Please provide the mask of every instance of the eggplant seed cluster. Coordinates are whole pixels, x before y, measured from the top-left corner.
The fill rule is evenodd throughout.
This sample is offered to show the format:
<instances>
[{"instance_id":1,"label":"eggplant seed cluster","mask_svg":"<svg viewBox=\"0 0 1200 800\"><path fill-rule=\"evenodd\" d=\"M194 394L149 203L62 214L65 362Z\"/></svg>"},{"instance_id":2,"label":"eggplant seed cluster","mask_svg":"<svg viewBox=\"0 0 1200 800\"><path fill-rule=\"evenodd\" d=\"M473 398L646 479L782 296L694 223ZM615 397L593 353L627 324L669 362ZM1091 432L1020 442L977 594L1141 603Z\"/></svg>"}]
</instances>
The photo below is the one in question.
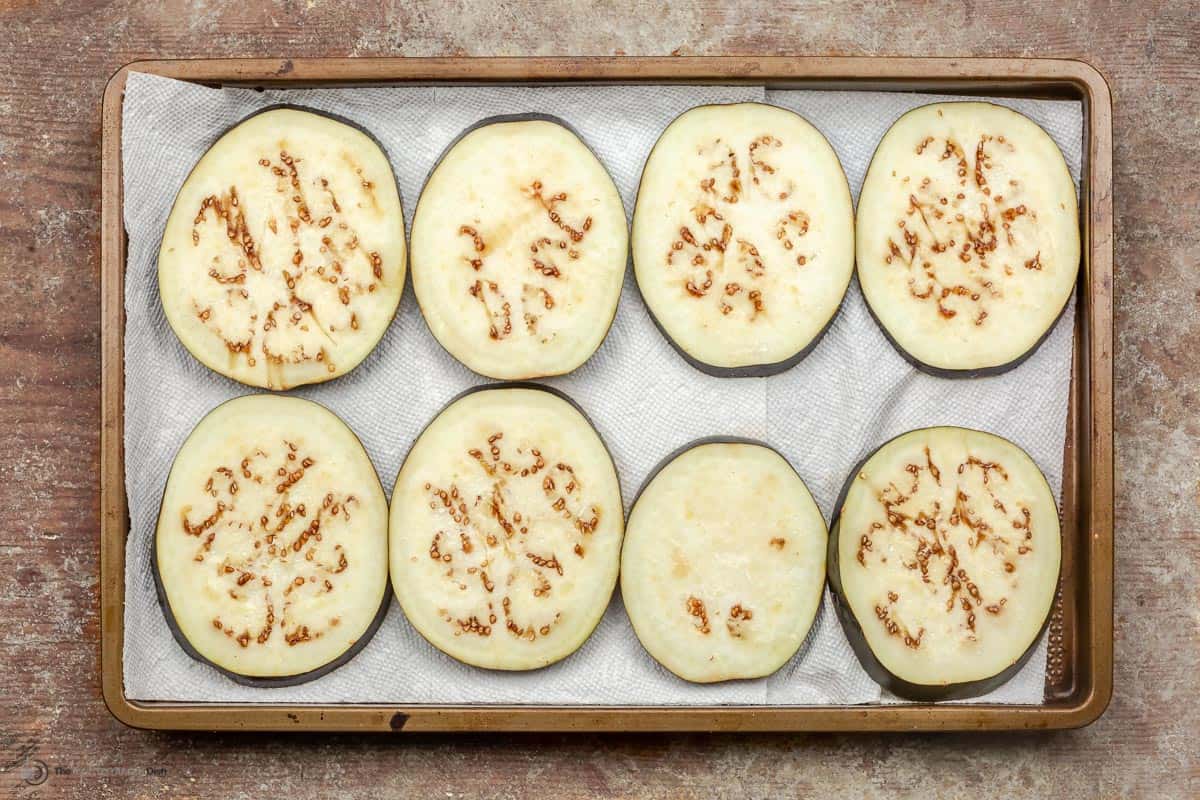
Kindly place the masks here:
<instances>
[{"instance_id":1,"label":"eggplant seed cluster","mask_svg":"<svg viewBox=\"0 0 1200 800\"><path fill-rule=\"evenodd\" d=\"M452 400L413 442L388 503L368 454L348 426L317 403L276 393L241 397L213 409L183 442L167 481L154 542L154 578L169 627L186 652L241 683L275 687L314 679L348 661L371 640L395 595L409 623L434 647L467 664L506 671L541 668L576 652L600 622L619 579L628 620L649 655L684 680L702 683L769 676L795 656L816 621L827 582L837 616L864 670L898 696L929 701L975 696L1004 683L1028 659L1050 614L1060 568L1061 538L1055 499L1036 463L1016 445L988 433L948 427L913 430L878 447L848 476L828 526L802 479L783 455L761 442L727 438L698 441L667 457L645 482L626 519L616 467L593 425L568 397L537 384L505 383L479 387ZM180 341L203 364L246 385L279 390L338 377L360 363L382 338L396 312L409 268L422 314L436 340L463 365L488 378L522 380L570 373L592 357L614 320L630 252L639 292L658 328L690 364L715 376L766 376L786 370L810 352L835 319L856 268L869 309L897 351L920 369L950 378L1009 370L1035 350L1066 305L1078 271L1079 235L1074 187L1060 152L1043 130L1014 111L982 103L939 103L905 114L885 135L870 166L855 216L846 176L831 145L807 120L784 109L751 103L693 108L668 125L645 164L630 232L616 184L581 138L560 120L534 115L485 120L457 137L439 160L420 195L407 248L400 197L387 154L369 134L342 120L302 109L276 108L253 115L222 136L188 175L167 221L157 266L164 313Z\"/></svg>"}]
</instances>

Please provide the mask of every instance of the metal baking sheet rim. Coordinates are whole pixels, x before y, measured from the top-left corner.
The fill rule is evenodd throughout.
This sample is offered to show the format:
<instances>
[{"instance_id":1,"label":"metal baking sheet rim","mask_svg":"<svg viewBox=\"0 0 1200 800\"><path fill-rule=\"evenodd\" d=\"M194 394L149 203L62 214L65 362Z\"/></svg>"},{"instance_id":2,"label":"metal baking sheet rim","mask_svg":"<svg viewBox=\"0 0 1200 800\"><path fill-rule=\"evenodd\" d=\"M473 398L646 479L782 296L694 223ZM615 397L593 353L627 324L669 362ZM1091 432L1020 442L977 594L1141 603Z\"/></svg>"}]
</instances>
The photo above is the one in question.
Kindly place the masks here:
<instances>
[{"instance_id":1,"label":"metal baking sheet rim","mask_svg":"<svg viewBox=\"0 0 1200 800\"><path fill-rule=\"evenodd\" d=\"M380 732L520 731L637 732L700 731L911 731L1064 729L1087 726L1103 713L1112 696L1113 584L1113 316L1112 105L1104 75L1085 62L1059 59L803 57L738 57L705 57L217 59L139 61L118 69L105 88L102 111L101 329L102 345L100 524L101 685L104 702L117 719L132 727L168 730L286 730ZM1051 626L1046 702L1037 706L924 704L851 706L544 706L213 704L130 701L123 693L124 552L128 526L123 460L123 368L125 235L122 224L121 107L126 77L133 70L205 84L289 87L415 83L755 83L780 88L922 91L1079 99L1083 103L1085 144L1081 194L1083 249L1063 483L1064 554L1059 596Z\"/></svg>"}]
</instances>

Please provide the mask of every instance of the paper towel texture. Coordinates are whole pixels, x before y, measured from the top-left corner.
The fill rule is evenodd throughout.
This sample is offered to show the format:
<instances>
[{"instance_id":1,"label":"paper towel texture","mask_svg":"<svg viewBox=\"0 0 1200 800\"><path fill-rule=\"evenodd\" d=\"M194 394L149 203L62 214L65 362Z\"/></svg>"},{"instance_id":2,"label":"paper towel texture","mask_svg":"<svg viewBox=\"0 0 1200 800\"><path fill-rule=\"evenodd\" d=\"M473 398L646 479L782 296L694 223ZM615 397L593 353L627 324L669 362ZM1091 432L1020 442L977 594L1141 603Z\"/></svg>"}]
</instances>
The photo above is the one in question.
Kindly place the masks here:
<instances>
[{"instance_id":1,"label":"paper towel texture","mask_svg":"<svg viewBox=\"0 0 1200 800\"><path fill-rule=\"evenodd\" d=\"M909 93L774 91L748 86L399 87L273 91L216 89L135 73L127 80L123 124L124 213L128 239L125 293L125 466L131 528L126 547L124 678L129 699L215 702L665 705L696 704L861 704L893 701L859 668L826 597L807 642L779 672L765 679L702 686L685 683L659 666L640 647L617 594L596 631L577 653L554 666L528 673L501 673L464 666L431 647L407 622L395 601L377 635L353 661L319 680L286 689L241 687L188 657L172 638L156 599L149 561L159 502L173 458L192 427L215 405L252 390L209 371L186 352L165 321L158 295L155 258L171 202L192 166L224 130L260 107L286 102L335 113L368 129L387 149L399 183L408 227L423 182L444 148L466 127L487 116L528 112L555 114L577 129L611 173L631 214L642 165L658 135L677 114L702 103L763 100L801 113L830 139L845 168L855 200L875 146L895 118L913 107L948 98ZM772 378L717 379L688 367L656 330L636 292L630 268L614 325L599 351L574 374L545 381L570 395L590 416L613 454L627 504L658 460L702 435L733 435L762 439L780 450L800 472L828 521L840 485L858 460L881 443L909 429L943 423L987 430L1012 440L1030 452L1060 497L1072 343L1072 309L1028 362L1000 377L952 381L921 374L904 362L877 330L855 282L827 336L799 366ZM359 434L388 491L415 436L449 399L482 380L449 357L428 332L409 287L381 344L355 371L334 381L292 392L328 406ZM1078 187L1082 141L1082 109L1076 101L999 100L1043 125L1062 149ZM978 701L1035 704L1044 701L1045 640L1015 679Z\"/></svg>"}]
</instances>

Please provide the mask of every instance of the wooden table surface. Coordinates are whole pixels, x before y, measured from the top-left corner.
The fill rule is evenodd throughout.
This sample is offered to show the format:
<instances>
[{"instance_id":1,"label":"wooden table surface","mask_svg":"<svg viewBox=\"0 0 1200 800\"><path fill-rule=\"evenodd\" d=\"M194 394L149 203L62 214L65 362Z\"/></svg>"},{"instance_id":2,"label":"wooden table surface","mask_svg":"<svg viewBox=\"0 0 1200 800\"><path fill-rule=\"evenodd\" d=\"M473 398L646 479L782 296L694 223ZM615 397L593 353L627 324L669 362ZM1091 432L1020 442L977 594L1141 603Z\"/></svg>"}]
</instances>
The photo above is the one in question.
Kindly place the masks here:
<instances>
[{"instance_id":1,"label":"wooden table surface","mask_svg":"<svg viewBox=\"0 0 1200 800\"><path fill-rule=\"evenodd\" d=\"M1187 2L1037 4L1018 0L916 5L873 2L751 5L731 9L714 3L560 2L537 8L508 2L374 3L351 10L335 2L232 3L34 2L0 0L0 173L7 188L0 199L0 506L8 516L0 537L0 785L3 797L257 797L277 792L299 800L326 796L511 797L781 797L826 794L872 797L1200 796L1200 524L1200 234L1200 55L1200 4ZM1106 716L1084 731L1037 735L429 737L166 735L128 729L108 715L98 688L99 101L107 76L127 61L152 57L390 55L685 54L995 55L1078 57L1096 65L1111 81L1115 106L1117 469L1116 692Z\"/></svg>"}]
</instances>

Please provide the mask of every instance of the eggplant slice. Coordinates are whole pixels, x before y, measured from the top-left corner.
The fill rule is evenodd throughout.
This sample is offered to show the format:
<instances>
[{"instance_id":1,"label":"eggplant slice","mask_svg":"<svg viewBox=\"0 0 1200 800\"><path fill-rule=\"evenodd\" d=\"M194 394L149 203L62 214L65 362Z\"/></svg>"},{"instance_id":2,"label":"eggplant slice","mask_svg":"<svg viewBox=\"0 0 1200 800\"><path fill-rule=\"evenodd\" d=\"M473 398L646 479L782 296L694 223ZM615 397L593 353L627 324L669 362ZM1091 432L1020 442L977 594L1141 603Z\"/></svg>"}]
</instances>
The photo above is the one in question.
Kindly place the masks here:
<instances>
[{"instance_id":1,"label":"eggplant slice","mask_svg":"<svg viewBox=\"0 0 1200 800\"><path fill-rule=\"evenodd\" d=\"M1049 135L1031 120L1012 110L987 103L957 102L924 106L901 116L880 142L865 179L858 206L857 243L859 281L870 310L893 345L915 366L943 377L976 377L1004 372L1028 357L1048 334L1068 302L1080 265L1080 237L1075 187L1062 154Z\"/></svg>"},{"instance_id":2,"label":"eggplant slice","mask_svg":"<svg viewBox=\"0 0 1200 800\"><path fill-rule=\"evenodd\" d=\"M358 365L379 342L396 312L405 279L406 252L401 201L388 158L380 146L363 131L325 115L293 108L274 108L253 115L226 132L201 158L180 189L168 219L158 258L159 287L165 316L186 349L212 370L251 386L278 390L332 379Z\"/></svg>"},{"instance_id":3,"label":"eggplant slice","mask_svg":"<svg viewBox=\"0 0 1200 800\"><path fill-rule=\"evenodd\" d=\"M424 187L414 217L412 235L413 282L417 298L432 334L450 354L476 373L492 378L516 380L568 373L584 363L602 343L615 315L628 254L628 233L622 201L609 174L580 138L564 125L546 118L503 118L509 121L485 121L463 135L442 157Z\"/></svg>"},{"instance_id":4,"label":"eggplant slice","mask_svg":"<svg viewBox=\"0 0 1200 800\"><path fill-rule=\"evenodd\" d=\"M226 402L208 414L193 430L176 456L165 489L155 538L153 564L160 601L170 628L187 653L242 683L258 686L292 685L316 678L346 662L368 642L382 620L387 607L387 503L375 469L357 437L336 415L316 403L288 396L250 395Z\"/></svg>"},{"instance_id":5,"label":"eggplant slice","mask_svg":"<svg viewBox=\"0 0 1200 800\"><path fill-rule=\"evenodd\" d=\"M639 289L657 325L680 353L699 370L718 376L766 376L792 367L813 347L835 316L850 282L854 261L853 211L848 183L836 154L821 133L798 114L773 106L745 103L696 107L676 118L659 138L644 168L633 221L633 257Z\"/></svg>"},{"instance_id":6,"label":"eggplant slice","mask_svg":"<svg viewBox=\"0 0 1200 800\"><path fill-rule=\"evenodd\" d=\"M625 607L642 646L663 666L685 680L702 683L760 677L774 673L799 650L815 618L824 588L827 531L824 519L801 478L781 455L765 445L749 441L723 439L698 442L671 457L650 479L632 508L622 553L621 588Z\"/></svg>"},{"instance_id":7,"label":"eggplant slice","mask_svg":"<svg viewBox=\"0 0 1200 800\"><path fill-rule=\"evenodd\" d=\"M887 442L867 458L848 479L836 511L829 546L829 575L839 619L857 656L869 675L895 695L914 700L962 699L990 692L1012 677L1029 658L1049 617L1059 578L1061 544L1058 512L1050 487L1032 459L1015 444L991 434L962 428L938 427L912 431Z\"/></svg>"},{"instance_id":8,"label":"eggplant slice","mask_svg":"<svg viewBox=\"0 0 1200 800\"><path fill-rule=\"evenodd\" d=\"M611 458L590 422L569 400L555 392L531 385L500 385L472 390L451 402L419 436L398 475L390 512L392 583L409 622L434 646L468 665L505 670L528 670L551 664L573 653L590 636L610 601L617 577L624 524L619 484Z\"/></svg>"}]
</instances>

